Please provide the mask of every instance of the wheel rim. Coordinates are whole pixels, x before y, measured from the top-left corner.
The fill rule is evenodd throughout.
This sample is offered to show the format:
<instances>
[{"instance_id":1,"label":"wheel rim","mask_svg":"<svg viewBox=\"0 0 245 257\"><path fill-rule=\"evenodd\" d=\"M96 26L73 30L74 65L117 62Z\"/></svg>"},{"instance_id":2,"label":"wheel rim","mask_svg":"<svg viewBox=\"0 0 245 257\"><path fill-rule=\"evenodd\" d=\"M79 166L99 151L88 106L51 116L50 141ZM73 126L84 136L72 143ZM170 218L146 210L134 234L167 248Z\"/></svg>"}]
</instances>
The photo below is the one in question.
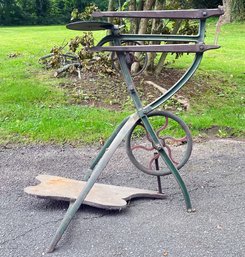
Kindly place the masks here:
<instances>
[{"instance_id":1,"label":"wheel rim","mask_svg":"<svg viewBox=\"0 0 245 257\"><path fill-rule=\"evenodd\" d=\"M192 149L192 138L188 126L178 117L170 112L162 111L154 111L147 115L153 127L155 132L168 156L178 170L184 166L190 157ZM171 174L171 172L160 156L149 135L146 131L141 121L139 119L131 130L130 130L126 139L126 151L132 163L140 170L148 174L158 176L163 176ZM154 165L156 159L158 160L160 169L158 171Z\"/></svg>"}]
</instances>

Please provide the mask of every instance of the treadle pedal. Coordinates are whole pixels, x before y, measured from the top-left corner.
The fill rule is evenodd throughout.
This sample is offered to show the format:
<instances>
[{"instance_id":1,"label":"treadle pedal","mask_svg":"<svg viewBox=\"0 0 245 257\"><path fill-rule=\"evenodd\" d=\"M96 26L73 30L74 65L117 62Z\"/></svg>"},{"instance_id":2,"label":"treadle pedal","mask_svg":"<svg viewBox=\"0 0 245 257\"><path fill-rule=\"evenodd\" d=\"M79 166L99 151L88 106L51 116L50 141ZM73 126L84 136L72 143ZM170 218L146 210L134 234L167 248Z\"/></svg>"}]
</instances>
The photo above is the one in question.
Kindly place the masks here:
<instances>
[{"instance_id":1,"label":"treadle pedal","mask_svg":"<svg viewBox=\"0 0 245 257\"><path fill-rule=\"evenodd\" d=\"M136 198L154 198L161 199L166 198L166 196L155 191L141 189L135 188L125 187L95 183L93 187L86 198L83 204L99 208L106 209L124 209L127 205L127 201ZM43 175L39 175L35 178L42 183L34 186L27 187L23 190L28 194L38 197L58 200L69 201L74 201L79 195L86 183L85 181L80 181L57 176Z\"/></svg>"}]
</instances>

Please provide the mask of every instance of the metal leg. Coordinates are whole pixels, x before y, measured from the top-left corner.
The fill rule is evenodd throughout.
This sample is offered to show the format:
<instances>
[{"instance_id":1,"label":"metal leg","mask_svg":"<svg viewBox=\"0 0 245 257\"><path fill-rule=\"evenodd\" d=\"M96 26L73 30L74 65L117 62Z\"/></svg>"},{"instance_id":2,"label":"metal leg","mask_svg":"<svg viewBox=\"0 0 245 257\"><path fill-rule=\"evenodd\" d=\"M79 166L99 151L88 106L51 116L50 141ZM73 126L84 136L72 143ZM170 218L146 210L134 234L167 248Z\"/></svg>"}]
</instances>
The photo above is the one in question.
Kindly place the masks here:
<instances>
[{"instance_id":1,"label":"metal leg","mask_svg":"<svg viewBox=\"0 0 245 257\"><path fill-rule=\"evenodd\" d=\"M161 149L159 152L162 158L165 162L171 171L180 187L184 196L186 206L187 210L187 212L192 212L192 207L190 197L184 182L175 166L173 164L164 150L165 149Z\"/></svg>"},{"instance_id":2,"label":"metal leg","mask_svg":"<svg viewBox=\"0 0 245 257\"><path fill-rule=\"evenodd\" d=\"M184 182L181 177L177 169L174 165L170 158L169 158L160 142L151 125L147 117L148 116L143 116L142 119L142 121L146 129L151 137L156 149L157 149L160 155L165 162L168 167L174 176L181 189L184 196L185 201L187 210L188 212L192 212L192 207L190 199L189 194L186 187Z\"/></svg>"},{"instance_id":3,"label":"metal leg","mask_svg":"<svg viewBox=\"0 0 245 257\"><path fill-rule=\"evenodd\" d=\"M91 175L93 171L93 170L97 164L103 156L109 146L110 146L117 135L128 120L131 117L128 117L124 119L120 124L113 132L112 134L105 143L102 148L99 152L96 157L93 161L90 166L90 168L85 175L84 178L85 181L89 181L88 180Z\"/></svg>"},{"instance_id":4,"label":"metal leg","mask_svg":"<svg viewBox=\"0 0 245 257\"><path fill-rule=\"evenodd\" d=\"M131 116L117 134L112 142L98 162L93 171L86 184L84 188L74 203L70 205L52 241L48 250L49 253L54 251L55 248L60 239L70 223L72 219L83 202L95 183L97 179L103 170L106 166L113 154L128 132L139 118L137 114L135 114Z\"/></svg>"},{"instance_id":5,"label":"metal leg","mask_svg":"<svg viewBox=\"0 0 245 257\"><path fill-rule=\"evenodd\" d=\"M158 188L158 192L161 193L162 193L161 178L160 176L157 176ZM159 171L159 163L157 155L158 155L158 152L155 152L154 155L155 158L155 162L156 170Z\"/></svg>"},{"instance_id":6,"label":"metal leg","mask_svg":"<svg viewBox=\"0 0 245 257\"><path fill-rule=\"evenodd\" d=\"M149 121L146 114L144 113L144 109L138 96L135 89L134 84L126 63L125 58L123 53L118 52L117 54L122 71L124 77L129 91L138 113L131 116L127 121L125 120L122 124L120 128L116 130L101 151L93 163L86 179L88 178L87 182L84 188L75 202L70 205L54 237L49 248L48 252L52 252L70 223L72 219L83 202L95 183L97 179L107 164L113 154L123 139L140 117L146 129L152 138L157 150L162 158L165 162L174 176L178 183L181 188L186 203L187 211L192 211L192 208L190 199L189 194L183 181L178 171L164 150ZM160 98L151 105L149 106L153 109L159 106L159 102L164 102L163 98ZM120 45L120 41L117 39L114 40L115 45ZM172 89L173 92L168 92L168 98L176 92ZM201 58L197 59L197 63L194 68L198 68L197 67L200 62ZM192 74L194 73L195 69L193 70Z\"/></svg>"},{"instance_id":7,"label":"metal leg","mask_svg":"<svg viewBox=\"0 0 245 257\"><path fill-rule=\"evenodd\" d=\"M182 191L185 200L187 211L191 213L192 209L190 198L186 187L184 182L181 177L177 169L174 165L173 163L166 153L161 143L153 129L153 128L150 123L146 112L145 114L144 109L135 88L134 83L131 76L126 63L124 56L124 54L120 52L117 52L117 54L122 72L122 74L126 83L132 99L144 126L146 130L149 134L152 140L153 146L159 153L163 160L166 164L174 176ZM120 45L120 41L118 40L114 40L114 45Z\"/></svg>"},{"instance_id":8,"label":"metal leg","mask_svg":"<svg viewBox=\"0 0 245 257\"><path fill-rule=\"evenodd\" d=\"M67 228L72 219L81 205L84 200L96 181L100 174L102 170L101 169L97 169L96 172L93 172L88 181L82 192L80 194L76 201L72 204L70 204L70 205L53 239L48 250L48 253L53 252L55 248L55 247L61 238L63 234Z\"/></svg>"}]
</instances>

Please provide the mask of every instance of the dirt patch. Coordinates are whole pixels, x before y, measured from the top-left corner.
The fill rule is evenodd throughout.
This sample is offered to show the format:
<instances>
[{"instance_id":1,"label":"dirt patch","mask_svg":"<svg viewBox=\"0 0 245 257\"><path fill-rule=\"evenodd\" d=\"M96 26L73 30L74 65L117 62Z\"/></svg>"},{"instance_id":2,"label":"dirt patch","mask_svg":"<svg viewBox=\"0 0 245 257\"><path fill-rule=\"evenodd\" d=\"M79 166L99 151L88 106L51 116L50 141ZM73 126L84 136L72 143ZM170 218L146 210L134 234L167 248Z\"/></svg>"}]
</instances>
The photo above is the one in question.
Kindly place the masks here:
<instances>
[{"instance_id":1,"label":"dirt patch","mask_svg":"<svg viewBox=\"0 0 245 257\"><path fill-rule=\"evenodd\" d=\"M81 79L74 77L69 78L66 82L59 83L59 87L63 88L68 96L70 104L79 104L89 106L102 107L117 110L129 109L133 108L131 100L127 91L126 85L123 79L120 75L107 75L90 72L82 73ZM135 85L138 93L144 105L149 103L159 97L162 93L158 89L146 82L146 81L150 81L166 90L176 83L186 71L167 68L158 76L150 73L145 73L142 75L134 78ZM197 78L190 80L177 94L177 98L173 98L169 100L164 104L163 108L169 110L186 110L186 101L189 103L193 97L199 97L211 88L206 81L206 78ZM184 101L179 101L178 98L184 99ZM213 91L213 84L212 89Z\"/></svg>"}]
</instances>

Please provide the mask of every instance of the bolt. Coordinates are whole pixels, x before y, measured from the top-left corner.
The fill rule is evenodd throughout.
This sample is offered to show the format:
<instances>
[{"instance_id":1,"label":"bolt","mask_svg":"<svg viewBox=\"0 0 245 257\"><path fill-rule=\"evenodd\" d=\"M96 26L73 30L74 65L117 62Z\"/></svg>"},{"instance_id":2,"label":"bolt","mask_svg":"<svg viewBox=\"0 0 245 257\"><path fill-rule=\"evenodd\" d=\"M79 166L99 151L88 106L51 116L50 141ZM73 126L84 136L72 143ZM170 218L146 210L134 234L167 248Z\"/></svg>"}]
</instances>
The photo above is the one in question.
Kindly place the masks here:
<instances>
[{"instance_id":1,"label":"bolt","mask_svg":"<svg viewBox=\"0 0 245 257\"><path fill-rule=\"evenodd\" d=\"M204 50L204 45L201 45L199 46L200 50Z\"/></svg>"},{"instance_id":2,"label":"bolt","mask_svg":"<svg viewBox=\"0 0 245 257\"><path fill-rule=\"evenodd\" d=\"M162 146L159 144L155 144L155 149L159 151L160 150L162 149Z\"/></svg>"},{"instance_id":3,"label":"bolt","mask_svg":"<svg viewBox=\"0 0 245 257\"><path fill-rule=\"evenodd\" d=\"M207 12L205 10L203 13L203 16L207 16Z\"/></svg>"}]
</instances>

